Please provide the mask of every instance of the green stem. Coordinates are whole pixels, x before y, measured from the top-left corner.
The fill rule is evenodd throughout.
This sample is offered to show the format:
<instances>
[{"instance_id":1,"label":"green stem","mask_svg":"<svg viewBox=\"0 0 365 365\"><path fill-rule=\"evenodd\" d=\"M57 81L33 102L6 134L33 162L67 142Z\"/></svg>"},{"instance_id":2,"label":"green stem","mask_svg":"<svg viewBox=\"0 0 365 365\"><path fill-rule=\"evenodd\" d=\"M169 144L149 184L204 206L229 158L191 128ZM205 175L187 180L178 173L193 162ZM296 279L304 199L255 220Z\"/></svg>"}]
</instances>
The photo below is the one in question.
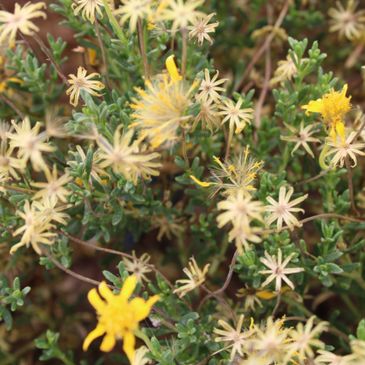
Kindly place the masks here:
<instances>
[{"instance_id":1,"label":"green stem","mask_svg":"<svg viewBox=\"0 0 365 365\"><path fill-rule=\"evenodd\" d=\"M108 18L111 25L113 29L120 41L124 44L126 44L127 41L124 35L120 26L119 25L117 20L112 12L107 0L102 0Z\"/></svg>"},{"instance_id":2,"label":"green stem","mask_svg":"<svg viewBox=\"0 0 365 365\"><path fill-rule=\"evenodd\" d=\"M146 345L151 352L153 351L153 347L151 342L147 335L144 333L139 329L134 332L135 336L142 340Z\"/></svg>"}]
</instances>

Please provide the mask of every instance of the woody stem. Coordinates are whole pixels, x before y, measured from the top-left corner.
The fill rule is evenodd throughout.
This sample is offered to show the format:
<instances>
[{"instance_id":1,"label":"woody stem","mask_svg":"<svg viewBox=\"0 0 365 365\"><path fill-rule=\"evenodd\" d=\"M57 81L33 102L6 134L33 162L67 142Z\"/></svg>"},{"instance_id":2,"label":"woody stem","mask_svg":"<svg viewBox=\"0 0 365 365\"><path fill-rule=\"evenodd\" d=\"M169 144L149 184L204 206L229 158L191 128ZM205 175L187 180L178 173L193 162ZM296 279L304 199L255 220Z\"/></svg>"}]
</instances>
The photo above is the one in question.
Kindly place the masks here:
<instances>
[{"instance_id":1,"label":"woody stem","mask_svg":"<svg viewBox=\"0 0 365 365\"><path fill-rule=\"evenodd\" d=\"M141 56L143 61L144 73L145 79L148 80L149 78L148 62L146 50L146 46L142 22L141 19L138 19L137 23L138 33L139 45Z\"/></svg>"}]
</instances>

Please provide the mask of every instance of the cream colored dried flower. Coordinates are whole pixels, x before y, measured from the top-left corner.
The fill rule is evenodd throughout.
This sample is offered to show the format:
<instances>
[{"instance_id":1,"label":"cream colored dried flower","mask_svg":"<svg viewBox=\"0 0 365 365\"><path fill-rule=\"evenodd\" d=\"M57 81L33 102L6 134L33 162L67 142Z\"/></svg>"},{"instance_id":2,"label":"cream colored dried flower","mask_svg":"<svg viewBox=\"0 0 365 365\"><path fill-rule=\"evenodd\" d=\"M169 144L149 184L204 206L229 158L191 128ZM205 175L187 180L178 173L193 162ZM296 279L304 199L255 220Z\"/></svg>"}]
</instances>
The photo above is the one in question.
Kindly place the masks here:
<instances>
[{"instance_id":1,"label":"cream colored dried flower","mask_svg":"<svg viewBox=\"0 0 365 365\"><path fill-rule=\"evenodd\" d=\"M189 261L189 267L184 268L183 271L188 277L188 279L182 279L175 281L178 285L182 284L181 286L174 290L174 294L175 292L181 298L191 291L200 286L205 282L206 278L209 268L210 264L206 264L202 271L198 266L193 256Z\"/></svg>"},{"instance_id":2,"label":"cream colored dried flower","mask_svg":"<svg viewBox=\"0 0 365 365\"><path fill-rule=\"evenodd\" d=\"M161 11L160 20L167 21L172 21L171 33L174 33L181 30L187 30L189 25L195 23L197 19L204 17L206 15L202 12L196 9L204 4L204 0L169 0L167 4L169 5Z\"/></svg>"},{"instance_id":3,"label":"cream colored dried flower","mask_svg":"<svg viewBox=\"0 0 365 365\"><path fill-rule=\"evenodd\" d=\"M236 327L233 327L223 320L218 320L218 325L222 328L214 328L214 333L218 335L215 339L216 342L220 342L227 343L227 347L224 349L231 349L230 358L231 362L235 357L238 353L242 358L244 354L244 348L247 340L253 335L254 331L251 329L246 330L242 330L244 316L240 315L237 322Z\"/></svg>"},{"instance_id":4,"label":"cream colored dried flower","mask_svg":"<svg viewBox=\"0 0 365 365\"><path fill-rule=\"evenodd\" d=\"M70 95L70 104L76 107L78 104L81 90L94 96L102 96L97 92L105 88L104 84L101 81L91 80L95 77L101 76L96 72L87 75L87 70L81 66L79 66L77 71L77 75L71 74L69 75L69 79L68 81L71 86L66 90L66 95Z\"/></svg>"},{"instance_id":5,"label":"cream colored dried flower","mask_svg":"<svg viewBox=\"0 0 365 365\"><path fill-rule=\"evenodd\" d=\"M139 20L147 19L152 13L152 0L122 0L122 6L120 7L114 12L116 16L120 16L120 22L122 25L129 20L129 28L131 33L136 31L138 19Z\"/></svg>"},{"instance_id":6,"label":"cream colored dried flower","mask_svg":"<svg viewBox=\"0 0 365 365\"><path fill-rule=\"evenodd\" d=\"M197 96L197 100L204 102L211 101L218 104L222 98L220 94L226 90L222 86L228 79L218 79L219 73L218 70L212 79L208 69L204 69L204 78L201 82L198 92Z\"/></svg>"},{"instance_id":7,"label":"cream colored dried flower","mask_svg":"<svg viewBox=\"0 0 365 365\"><path fill-rule=\"evenodd\" d=\"M213 13L212 14L206 15L202 17L197 17L188 28L190 30L189 35L190 39L195 38L197 39L199 45L202 46L204 42L204 40L206 40L211 44L213 44L213 40L210 35L209 33L213 33L215 32L215 28L219 25L219 22L209 23L212 18L217 14Z\"/></svg>"},{"instance_id":8,"label":"cream colored dried flower","mask_svg":"<svg viewBox=\"0 0 365 365\"><path fill-rule=\"evenodd\" d=\"M76 16L80 13L83 18L90 21L93 25L94 21L95 23L96 15L98 15L102 18L102 13L101 8L105 7L103 6L103 0L74 0L72 7Z\"/></svg>"},{"instance_id":9,"label":"cream colored dried flower","mask_svg":"<svg viewBox=\"0 0 365 365\"><path fill-rule=\"evenodd\" d=\"M266 206L266 211L270 213L267 222L269 225L277 220L277 230L281 230L283 226L283 221L289 228L289 229L293 230L295 226L299 227L302 225L298 220L291 212L301 212L305 213L303 209L294 207L304 201L308 197L308 193L291 201L290 200L294 190L291 186L288 190L285 186L281 186L279 192L279 200L275 201L271 196L266 198L270 205Z\"/></svg>"},{"instance_id":10,"label":"cream colored dried flower","mask_svg":"<svg viewBox=\"0 0 365 365\"><path fill-rule=\"evenodd\" d=\"M288 346L288 350L287 359L294 357L302 363L306 359L314 359L314 352L313 348L324 349L324 343L318 339L318 338L322 332L327 330L328 326L328 322L320 322L316 325L314 325L315 316L313 316L303 325L302 323L298 323L295 329L292 329L289 331L290 343Z\"/></svg>"},{"instance_id":11,"label":"cream colored dried flower","mask_svg":"<svg viewBox=\"0 0 365 365\"><path fill-rule=\"evenodd\" d=\"M292 80L293 78L297 73L297 68L294 62L292 57L296 57L297 56L288 55L286 59L278 62L278 66L276 70L275 71L273 78L270 80L270 84L273 85L280 83L284 83L283 82ZM302 58L300 62L303 63L308 61L308 59L306 58Z\"/></svg>"},{"instance_id":12,"label":"cream colored dried flower","mask_svg":"<svg viewBox=\"0 0 365 365\"><path fill-rule=\"evenodd\" d=\"M230 131L233 133L234 129L236 134L240 134L247 124L250 124L253 117L253 108L246 108L240 109L243 103L243 99L239 99L236 105L231 99L225 98L220 106L221 111L220 113L223 117L222 124L228 122Z\"/></svg>"},{"instance_id":13,"label":"cream colored dried flower","mask_svg":"<svg viewBox=\"0 0 365 365\"><path fill-rule=\"evenodd\" d=\"M357 155L361 156L365 155L365 151L361 151L365 148L365 143L354 143L354 140L357 135L357 132L351 132L344 141L343 137L337 136L334 141L331 137L328 142L329 149L325 156L331 157L330 165L335 166L343 167L347 158L353 162L352 167L355 167L357 164Z\"/></svg>"},{"instance_id":14,"label":"cream colored dried flower","mask_svg":"<svg viewBox=\"0 0 365 365\"><path fill-rule=\"evenodd\" d=\"M319 356L316 357L315 362L316 365L324 364L329 365L354 365L354 362L352 361L350 356L344 356L336 355L328 351L320 350L318 351L319 355Z\"/></svg>"},{"instance_id":15,"label":"cream colored dried flower","mask_svg":"<svg viewBox=\"0 0 365 365\"><path fill-rule=\"evenodd\" d=\"M223 210L225 211L217 216L218 227L222 227L228 223L232 223L232 225L237 226L244 224L250 224L251 220L263 221L263 216L264 208L263 204L259 201L254 201L251 196L247 195L241 190L234 194L229 195L226 200L219 202L217 206L218 210Z\"/></svg>"},{"instance_id":16,"label":"cream colored dried flower","mask_svg":"<svg viewBox=\"0 0 365 365\"><path fill-rule=\"evenodd\" d=\"M212 134L214 130L218 129L221 124L220 114L218 110L217 106L212 100L200 102L200 110L198 114L194 119L194 123L192 129L194 130L200 121L203 129L208 129Z\"/></svg>"},{"instance_id":17,"label":"cream colored dried flower","mask_svg":"<svg viewBox=\"0 0 365 365\"><path fill-rule=\"evenodd\" d=\"M17 157L22 160L25 165L30 160L35 171L45 170L47 167L42 155L43 152L51 152L55 150L55 148L44 141L47 137L45 132L39 133L41 125L38 121L32 129L29 118L27 116L20 124L16 124L13 120L14 131L8 132L7 135L10 141L10 147L13 149L17 149Z\"/></svg>"},{"instance_id":18,"label":"cream colored dried flower","mask_svg":"<svg viewBox=\"0 0 365 365\"><path fill-rule=\"evenodd\" d=\"M42 18L46 18L46 14L43 10L46 6L45 2L41 2L35 3L28 2L22 6L15 2L14 13L9 12L4 10L0 11L0 44L7 43L11 48L15 45L16 35L18 31L27 36L31 36L40 29L30 20L41 17Z\"/></svg>"},{"instance_id":19,"label":"cream colored dried flower","mask_svg":"<svg viewBox=\"0 0 365 365\"><path fill-rule=\"evenodd\" d=\"M64 203L67 202L67 197L71 192L65 188L64 185L67 185L72 179L67 172L63 175L59 177L58 172L57 166L55 163L51 172L47 167L44 171L46 178L47 182L34 182L30 184L37 188L41 189L34 195L34 199L43 199L47 197L49 198L53 197L57 200L59 200Z\"/></svg>"},{"instance_id":20,"label":"cream colored dried flower","mask_svg":"<svg viewBox=\"0 0 365 365\"><path fill-rule=\"evenodd\" d=\"M281 139L285 141L295 143L295 145L291 152L292 157L295 152L301 147L314 159L314 155L308 143L319 143L320 140L311 136L315 133L316 125L310 125L304 126L303 120L300 124L299 128L289 125L285 123L285 125L292 134L288 136L281 136Z\"/></svg>"},{"instance_id":21,"label":"cream colored dried flower","mask_svg":"<svg viewBox=\"0 0 365 365\"><path fill-rule=\"evenodd\" d=\"M287 268L287 266L294 255L292 254L287 257L283 262L282 259L282 252L280 248L278 251L277 258L275 255L271 256L265 251L265 258L260 258L260 261L270 270L263 270L258 273L262 274L269 275L267 279L262 283L262 287L266 286L275 280L275 289L278 293L282 286L282 280L294 291L294 285L292 281L286 275L302 272L305 270L302 268Z\"/></svg>"},{"instance_id":22,"label":"cream colored dried flower","mask_svg":"<svg viewBox=\"0 0 365 365\"><path fill-rule=\"evenodd\" d=\"M340 1L336 1L336 8L330 8L328 12L329 16L331 17L330 22L330 32L338 32L340 37L346 37L348 40L353 41L359 39L365 31L365 10L356 11L359 2L355 0L347 0L346 7L344 7Z\"/></svg>"},{"instance_id":23,"label":"cream colored dried flower","mask_svg":"<svg viewBox=\"0 0 365 365\"><path fill-rule=\"evenodd\" d=\"M97 135L97 142L100 149L100 158L104 161L100 163L100 168L112 167L113 171L118 174L122 174L126 179L136 184L139 177L146 178L152 176L158 176L159 174L158 168L161 166L161 163L156 161L160 156L158 152L150 153L144 152L144 148L139 140L132 141L134 130L132 129L125 133L121 133L122 125L121 125L115 130L113 144L112 146L104 137Z\"/></svg>"},{"instance_id":24,"label":"cream colored dried flower","mask_svg":"<svg viewBox=\"0 0 365 365\"><path fill-rule=\"evenodd\" d=\"M123 262L126 269L129 273L135 275L138 281L141 282L147 282L151 281L147 278L146 274L152 272L151 266L153 266L149 263L150 259L150 256L146 253L142 254L139 258L136 255L134 250L132 253L132 258L123 257Z\"/></svg>"}]
</instances>

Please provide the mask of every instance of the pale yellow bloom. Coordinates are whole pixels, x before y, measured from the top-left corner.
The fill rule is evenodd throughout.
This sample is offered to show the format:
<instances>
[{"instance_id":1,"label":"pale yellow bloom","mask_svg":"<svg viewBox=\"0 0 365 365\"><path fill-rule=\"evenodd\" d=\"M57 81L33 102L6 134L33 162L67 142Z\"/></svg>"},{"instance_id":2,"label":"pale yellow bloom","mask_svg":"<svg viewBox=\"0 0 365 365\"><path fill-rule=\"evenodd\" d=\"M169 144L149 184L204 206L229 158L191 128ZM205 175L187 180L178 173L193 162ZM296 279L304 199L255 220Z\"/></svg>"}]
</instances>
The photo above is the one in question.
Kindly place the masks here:
<instances>
[{"instance_id":1,"label":"pale yellow bloom","mask_svg":"<svg viewBox=\"0 0 365 365\"><path fill-rule=\"evenodd\" d=\"M134 365L146 365L152 363L150 362L152 361L145 356L149 353L149 349L145 346L142 346L136 350L134 359L132 363Z\"/></svg>"},{"instance_id":2,"label":"pale yellow bloom","mask_svg":"<svg viewBox=\"0 0 365 365\"><path fill-rule=\"evenodd\" d=\"M194 123L192 129L194 130L200 121L203 129L208 129L212 134L214 130L218 129L221 124L221 120L219 112L216 104L211 100L206 101L200 101L200 110L198 114L194 119Z\"/></svg>"},{"instance_id":3,"label":"pale yellow bloom","mask_svg":"<svg viewBox=\"0 0 365 365\"><path fill-rule=\"evenodd\" d=\"M263 358L269 359L273 362L279 364L285 364L284 359L287 354L288 346L288 336L289 330L284 327L284 319L274 320L271 316L266 319L266 323L261 326L255 326L255 335L253 339L251 344L256 354Z\"/></svg>"},{"instance_id":4,"label":"pale yellow bloom","mask_svg":"<svg viewBox=\"0 0 365 365\"><path fill-rule=\"evenodd\" d=\"M96 15L98 15L102 18L102 13L101 9L104 5L102 0L74 0L72 7L76 16L80 13L81 13L82 17L85 19L89 20L93 25L94 21L95 23Z\"/></svg>"},{"instance_id":5,"label":"pale yellow bloom","mask_svg":"<svg viewBox=\"0 0 365 365\"><path fill-rule=\"evenodd\" d=\"M51 223L52 217L48 215L43 206L38 206L33 202L31 205L29 201L26 201L23 208L23 211L17 211L16 213L20 218L24 220L24 225L17 229L13 234L13 237L22 234L21 241L11 247L10 254L15 253L19 248L24 246L29 247L30 244L39 256L42 252L40 248L40 244L49 245L53 245L56 234L50 231L55 227Z\"/></svg>"},{"instance_id":6,"label":"pale yellow bloom","mask_svg":"<svg viewBox=\"0 0 365 365\"><path fill-rule=\"evenodd\" d=\"M308 193L291 201L290 200L294 190L291 186L288 190L285 186L281 186L279 192L279 200L277 201L270 197L266 198L270 205L266 206L266 211L270 213L267 222L269 225L275 221L277 221L277 230L281 230L283 226L283 221L289 228L289 229L293 230L295 226L300 227L301 225L297 218L291 212L304 212L304 210L300 208L294 207L304 201L308 197Z\"/></svg>"},{"instance_id":7,"label":"pale yellow bloom","mask_svg":"<svg viewBox=\"0 0 365 365\"><path fill-rule=\"evenodd\" d=\"M319 336L322 332L327 330L328 326L328 322L320 322L316 325L314 325L315 316L313 316L303 325L302 323L298 323L295 329L291 329L289 332L289 336L291 341L288 347L288 353L287 358L291 358L293 355L299 360L301 364L307 359L311 359L314 358L314 353L313 348L317 348L324 349L324 343L318 339Z\"/></svg>"},{"instance_id":8,"label":"pale yellow bloom","mask_svg":"<svg viewBox=\"0 0 365 365\"><path fill-rule=\"evenodd\" d=\"M27 36L32 36L36 32L40 30L31 20L39 17L46 18L46 14L43 10L46 6L45 2L40 2L32 4L31 2L28 2L22 6L15 2L14 13L8 12L4 10L0 11L0 44L7 43L11 48L15 45L16 35L18 31Z\"/></svg>"},{"instance_id":9,"label":"pale yellow bloom","mask_svg":"<svg viewBox=\"0 0 365 365\"><path fill-rule=\"evenodd\" d=\"M340 37L346 37L349 41L354 41L360 38L364 34L365 30L365 10L356 11L359 2L354 0L347 0L346 7L344 7L340 1L336 1L337 8L334 7L329 9L328 13L331 18L330 21L330 32L338 32Z\"/></svg>"},{"instance_id":10,"label":"pale yellow bloom","mask_svg":"<svg viewBox=\"0 0 365 365\"><path fill-rule=\"evenodd\" d=\"M330 165L335 167L338 166L342 168L344 166L346 158L353 162L352 167L355 167L357 164L357 155L361 156L365 156L365 152L361 150L365 149L365 143L354 143L354 140L357 134L356 132L351 132L345 140L338 137L334 140L329 140L328 143L329 149L325 156L332 156L331 158Z\"/></svg>"},{"instance_id":11,"label":"pale yellow bloom","mask_svg":"<svg viewBox=\"0 0 365 365\"><path fill-rule=\"evenodd\" d=\"M163 9L160 16L160 20L172 21L172 25L171 30L174 33L178 31L187 29L189 25L194 23L197 19L206 16L203 12L197 10L197 8L204 4L204 0L170 0L167 7Z\"/></svg>"},{"instance_id":12,"label":"pale yellow bloom","mask_svg":"<svg viewBox=\"0 0 365 365\"><path fill-rule=\"evenodd\" d=\"M320 355L316 357L315 362L316 365L324 364L329 365L356 365L352 361L350 357L351 356L344 356L336 355L328 351L320 350L318 352Z\"/></svg>"},{"instance_id":13,"label":"pale yellow bloom","mask_svg":"<svg viewBox=\"0 0 365 365\"><path fill-rule=\"evenodd\" d=\"M297 68L293 60L292 55L288 55L286 59L278 62L278 66L275 72L273 77L270 81L271 85L274 85L278 83L284 83L285 81L289 81L293 79L294 75L295 77L297 73ZM306 62L309 60L307 58L303 58L299 61L302 63Z\"/></svg>"},{"instance_id":14,"label":"pale yellow bloom","mask_svg":"<svg viewBox=\"0 0 365 365\"><path fill-rule=\"evenodd\" d=\"M224 349L231 349L230 360L232 361L235 357L236 354L239 354L242 358L244 354L244 349L247 339L251 337L254 332L252 329L246 330L242 330L244 316L240 315L237 322L236 327L233 327L223 320L218 320L218 325L222 328L215 328L213 332L219 336L215 338L215 342L220 342L227 343L228 346Z\"/></svg>"},{"instance_id":15,"label":"pale yellow bloom","mask_svg":"<svg viewBox=\"0 0 365 365\"><path fill-rule=\"evenodd\" d=\"M264 208L263 204L259 201L254 201L251 196L247 195L242 191L238 191L236 194L232 194L228 196L226 200L219 202L217 206L218 210L223 210L225 211L217 216L218 227L222 227L228 223L232 223L232 225L237 226L241 224L249 224L252 220L263 221L263 216Z\"/></svg>"},{"instance_id":16,"label":"pale yellow bloom","mask_svg":"<svg viewBox=\"0 0 365 365\"><path fill-rule=\"evenodd\" d=\"M352 354L348 356L352 362L351 365L359 365L363 363L365 359L365 341L363 340L355 339L351 341L350 346L351 344Z\"/></svg>"},{"instance_id":17,"label":"pale yellow bloom","mask_svg":"<svg viewBox=\"0 0 365 365\"><path fill-rule=\"evenodd\" d=\"M212 14L201 16L203 17L197 17L188 28L190 30L189 35L190 38L196 38L198 42L199 45L202 46L204 42L204 40L206 40L211 44L213 44L213 41L209 33L213 33L215 32L215 28L219 25L219 22L209 23L212 18L217 14L214 13L210 13Z\"/></svg>"},{"instance_id":18,"label":"pale yellow bloom","mask_svg":"<svg viewBox=\"0 0 365 365\"><path fill-rule=\"evenodd\" d=\"M88 334L83 343L83 350L86 351L94 340L99 337L105 335L99 349L104 352L110 352L114 347L118 339L123 339L123 349L132 365L136 355L135 346L135 332L138 330L139 322L147 318L154 304L159 300L159 296L155 295L146 300L140 297L136 297L130 300L137 283L137 278L134 276L129 276L125 281L119 294L113 294L105 282L99 283L99 294L95 288L90 290L88 294L88 299L91 305L95 308L98 318L98 323L95 329Z\"/></svg>"},{"instance_id":19,"label":"pale yellow bloom","mask_svg":"<svg viewBox=\"0 0 365 365\"><path fill-rule=\"evenodd\" d=\"M68 81L71 86L66 90L66 95L70 95L70 104L76 107L78 104L81 90L94 96L102 96L97 92L105 88L104 84L100 81L92 80L93 78L101 76L97 73L92 73L87 76L87 70L81 66L79 66L77 71L77 75L71 74L69 75L69 79Z\"/></svg>"},{"instance_id":20,"label":"pale yellow bloom","mask_svg":"<svg viewBox=\"0 0 365 365\"><path fill-rule=\"evenodd\" d=\"M10 147L13 149L17 149L17 157L25 163L30 160L35 171L45 170L47 167L42 155L43 152L51 152L56 149L44 141L47 137L45 132L39 133L41 125L38 121L32 129L29 118L27 116L20 124L12 123L16 132L8 132L7 135L10 140Z\"/></svg>"},{"instance_id":21,"label":"pale yellow bloom","mask_svg":"<svg viewBox=\"0 0 365 365\"><path fill-rule=\"evenodd\" d=\"M202 271L198 266L193 256L189 261L189 267L184 268L183 271L188 277L188 279L181 279L176 281L176 284L181 284L183 285L173 291L177 294L181 298L191 291L200 286L205 282L206 278L209 268L210 264L206 264Z\"/></svg>"},{"instance_id":22,"label":"pale yellow bloom","mask_svg":"<svg viewBox=\"0 0 365 365\"><path fill-rule=\"evenodd\" d=\"M260 234L262 233L262 229L258 227L253 227L246 223L241 223L233 226L228 235L228 241L230 242L235 241L236 246L239 253L242 254L244 250L249 250L251 246L250 243L258 243L262 241Z\"/></svg>"},{"instance_id":23,"label":"pale yellow bloom","mask_svg":"<svg viewBox=\"0 0 365 365\"><path fill-rule=\"evenodd\" d=\"M275 255L271 256L265 251L265 258L260 258L260 261L270 270L263 270L258 273L262 274L269 275L267 279L262 283L262 287L266 286L275 280L275 289L278 293L282 286L282 280L294 291L294 283L286 276L288 275L304 271L304 268L287 268L287 266L294 255L292 254L287 257L283 262L282 257L282 252L280 248L278 251L277 258Z\"/></svg>"},{"instance_id":24,"label":"pale yellow bloom","mask_svg":"<svg viewBox=\"0 0 365 365\"><path fill-rule=\"evenodd\" d=\"M121 132L122 124L115 131L114 135L113 146L103 137L99 135L97 138L97 142L100 149L100 157L103 161L99 164L101 168L105 168L111 166L114 172L118 174L122 174L126 179L136 184L139 177L146 178L152 176L158 176L159 172L158 169L162 163L155 161L160 158L160 154L156 152L152 153L146 153L141 145L140 140L131 141L135 130L131 129L127 132L122 134Z\"/></svg>"},{"instance_id":25,"label":"pale yellow bloom","mask_svg":"<svg viewBox=\"0 0 365 365\"><path fill-rule=\"evenodd\" d=\"M125 267L125 268L129 273L134 275L137 278L138 282L143 282L143 281L147 282L151 281L147 278L146 274L150 273L152 271L151 267L153 266L149 263L150 259L150 256L146 253L142 254L139 258L136 255L134 250L132 253L132 258L123 257L123 263Z\"/></svg>"},{"instance_id":26,"label":"pale yellow bloom","mask_svg":"<svg viewBox=\"0 0 365 365\"><path fill-rule=\"evenodd\" d=\"M314 155L308 143L319 143L320 140L311 136L315 133L316 126L311 124L304 126L303 120L300 124L299 128L290 125L285 123L285 125L292 134L288 136L281 136L281 139L285 141L295 143L295 145L291 152L292 157L299 147L303 147L306 152L312 157L314 158Z\"/></svg>"},{"instance_id":27,"label":"pale yellow bloom","mask_svg":"<svg viewBox=\"0 0 365 365\"><path fill-rule=\"evenodd\" d=\"M222 162L219 158L214 156L213 158L217 165L210 170L213 181L205 182L199 180L193 176L191 176L194 182L203 187L213 187L213 195L223 190L223 195L227 196L235 194L239 191L243 191L245 194L249 194L256 190L254 184L258 173L263 165L262 161L259 162L252 158L249 153L249 147L247 146L241 153L232 160Z\"/></svg>"},{"instance_id":28,"label":"pale yellow bloom","mask_svg":"<svg viewBox=\"0 0 365 365\"><path fill-rule=\"evenodd\" d=\"M329 128L329 135L334 138L338 135L343 139L345 134L344 119L345 115L350 111L351 107L350 101L352 96L348 97L347 98L346 94L348 86L345 84L343 88L340 92L332 90L324 95L319 99L310 101L309 104L302 106L302 109L306 110L306 114L313 113L317 113L321 114L322 118Z\"/></svg>"},{"instance_id":29,"label":"pale yellow bloom","mask_svg":"<svg viewBox=\"0 0 365 365\"><path fill-rule=\"evenodd\" d=\"M90 178L89 181L91 185L93 179L97 181L101 186L104 182L104 179L108 177L109 175L102 166L103 165L102 152L103 151L97 150L93 152L91 164ZM79 166L81 161L81 164L85 165L87 161L87 157L84 151L80 145L76 145L76 151L72 152L75 157L75 161L68 161L68 164L71 168L76 170Z\"/></svg>"},{"instance_id":30,"label":"pale yellow bloom","mask_svg":"<svg viewBox=\"0 0 365 365\"><path fill-rule=\"evenodd\" d=\"M250 124L253 117L253 108L246 108L240 109L243 103L243 99L239 99L236 105L231 99L225 98L220 106L221 111L220 113L223 117L222 124L228 122L230 131L233 133L234 129L236 134L240 134L247 124Z\"/></svg>"},{"instance_id":31,"label":"pale yellow bloom","mask_svg":"<svg viewBox=\"0 0 365 365\"><path fill-rule=\"evenodd\" d=\"M13 147L7 147L6 141L2 141L0 144L0 173L4 176L11 177L17 180L19 179L19 172L23 172L25 168L25 164L24 160L17 158L13 157Z\"/></svg>"},{"instance_id":32,"label":"pale yellow bloom","mask_svg":"<svg viewBox=\"0 0 365 365\"><path fill-rule=\"evenodd\" d=\"M224 92L225 88L221 86L228 80L226 79L218 79L219 73L218 70L212 79L210 76L209 69L204 69L204 78L201 82L198 92L197 96L197 100L204 102L211 101L215 103L219 103L221 98L220 93Z\"/></svg>"},{"instance_id":33,"label":"pale yellow bloom","mask_svg":"<svg viewBox=\"0 0 365 365\"><path fill-rule=\"evenodd\" d=\"M34 195L34 199L42 199L46 197L53 197L60 201L64 203L67 201L67 197L71 192L65 188L64 185L68 184L72 179L67 172L63 175L59 177L56 163L53 167L52 173L47 167L44 171L47 181L48 182L34 182L30 184L37 188L42 189Z\"/></svg>"},{"instance_id":34,"label":"pale yellow bloom","mask_svg":"<svg viewBox=\"0 0 365 365\"><path fill-rule=\"evenodd\" d=\"M116 10L114 14L118 16L121 15L120 21L122 25L129 20L129 28L131 33L135 32L136 30L138 20L146 19L151 15L152 11L152 0L122 0L123 5Z\"/></svg>"},{"instance_id":35,"label":"pale yellow bloom","mask_svg":"<svg viewBox=\"0 0 365 365\"><path fill-rule=\"evenodd\" d=\"M181 77L174 62L173 55L166 60L166 67L168 71L168 75L164 74L156 76L150 81L146 81L146 90L138 89L139 98L134 99L131 106L134 110L133 117L135 121L131 126L136 128L141 131L141 138L146 138L154 149L161 146L168 147L177 140L179 127L186 127L185 124L191 119L191 115L186 114L188 107L192 104L191 95L197 84L189 85Z\"/></svg>"}]
</instances>

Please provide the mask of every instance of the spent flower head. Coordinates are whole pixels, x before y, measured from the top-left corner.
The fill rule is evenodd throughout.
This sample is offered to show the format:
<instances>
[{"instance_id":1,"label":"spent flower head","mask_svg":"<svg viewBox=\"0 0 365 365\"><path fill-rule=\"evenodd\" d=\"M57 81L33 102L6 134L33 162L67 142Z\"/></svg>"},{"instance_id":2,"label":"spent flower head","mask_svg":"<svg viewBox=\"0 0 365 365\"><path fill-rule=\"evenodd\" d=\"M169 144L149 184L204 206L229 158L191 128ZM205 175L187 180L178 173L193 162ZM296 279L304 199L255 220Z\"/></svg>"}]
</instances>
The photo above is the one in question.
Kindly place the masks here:
<instances>
[{"instance_id":1,"label":"spent flower head","mask_svg":"<svg viewBox=\"0 0 365 365\"><path fill-rule=\"evenodd\" d=\"M152 0L122 0L122 6L115 10L115 15L120 16L120 22L123 26L129 19L129 28L131 33L136 31L138 21L146 19L151 15L152 11Z\"/></svg>"},{"instance_id":2,"label":"spent flower head","mask_svg":"<svg viewBox=\"0 0 365 365\"><path fill-rule=\"evenodd\" d=\"M129 273L134 275L137 278L138 282L143 282L143 281L147 282L151 281L147 278L146 274L152 272L151 266L153 266L149 263L150 259L150 256L146 253L143 254L139 257L136 256L135 251L132 251L132 256L131 258L125 257L123 257L123 261L125 268Z\"/></svg>"},{"instance_id":3,"label":"spent flower head","mask_svg":"<svg viewBox=\"0 0 365 365\"><path fill-rule=\"evenodd\" d=\"M304 210L295 206L299 204L305 200L309 196L306 194L291 201L289 200L294 192L293 186L288 189L284 186L281 186L279 192L279 197L278 201L274 200L271 196L266 198L270 205L266 206L266 211L270 213L266 223L270 224L276 221L277 223L277 230L281 230L283 226L283 222L288 226L290 230L293 230L296 226L300 228L301 224L298 220L291 212L304 212Z\"/></svg>"},{"instance_id":4,"label":"spent flower head","mask_svg":"<svg viewBox=\"0 0 365 365\"><path fill-rule=\"evenodd\" d=\"M278 293L282 286L282 280L294 291L294 283L286 276L295 273L303 272L305 270L302 268L287 268L287 266L293 257L294 253L285 258L284 262L281 249L278 249L277 257L276 255L271 256L268 252L265 251L265 257L259 260L270 270L263 270L258 273L262 274L269 275L267 279L262 283L263 288L275 280L275 289Z\"/></svg>"},{"instance_id":5,"label":"spent flower head","mask_svg":"<svg viewBox=\"0 0 365 365\"><path fill-rule=\"evenodd\" d=\"M101 16L102 18L102 10L101 10L104 6L103 4L103 0L72 0L74 1L72 5L72 7L76 16L80 13L83 18L89 21L93 24L95 21L97 15Z\"/></svg>"},{"instance_id":6,"label":"spent flower head","mask_svg":"<svg viewBox=\"0 0 365 365\"><path fill-rule=\"evenodd\" d=\"M83 91L94 96L102 96L97 92L105 88L104 84L100 81L92 80L93 78L101 76L98 73L94 72L88 75L87 76L87 71L83 66L79 66L77 71L77 75L71 74L69 75L69 79L68 81L71 86L66 90L66 95L70 95L70 104L76 107L78 104L81 91Z\"/></svg>"},{"instance_id":7,"label":"spent flower head","mask_svg":"<svg viewBox=\"0 0 365 365\"><path fill-rule=\"evenodd\" d=\"M191 291L200 286L205 282L206 278L209 268L210 264L206 264L203 269L200 269L196 262L193 256L189 261L189 267L184 268L183 271L189 279L180 279L176 281L176 284L183 284L173 291L177 294L181 298Z\"/></svg>"},{"instance_id":8,"label":"spent flower head","mask_svg":"<svg viewBox=\"0 0 365 365\"><path fill-rule=\"evenodd\" d=\"M30 1L22 6L15 2L14 13L3 10L0 11L0 44L8 43L9 47L13 47L15 43L16 37L18 31L23 34L29 36L31 36L40 29L34 24L32 20L36 18L46 18L46 14L43 10L47 5L43 2L33 3L33 5Z\"/></svg>"},{"instance_id":9,"label":"spent flower head","mask_svg":"<svg viewBox=\"0 0 365 365\"><path fill-rule=\"evenodd\" d=\"M216 14L212 12L211 14L198 17L194 20L193 19L192 25L187 28L190 30L189 35L190 39L196 38L201 47L206 39L210 44L213 44L213 40L210 35L210 33L214 33L216 28L219 24L219 22L209 23Z\"/></svg>"},{"instance_id":10,"label":"spent flower head","mask_svg":"<svg viewBox=\"0 0 365 365\"><path fill-rule=\"evenodd\" d=\"M354 41L359 39L365 31L365 10L356 10L358 6L359 2L355 0L347 0L345 8L341 1L336 1L336 6L329 9L328 13L330 17L330 32L337 32L341 38L346 37L349 41Z\"/></svg>"}]
</instances>

